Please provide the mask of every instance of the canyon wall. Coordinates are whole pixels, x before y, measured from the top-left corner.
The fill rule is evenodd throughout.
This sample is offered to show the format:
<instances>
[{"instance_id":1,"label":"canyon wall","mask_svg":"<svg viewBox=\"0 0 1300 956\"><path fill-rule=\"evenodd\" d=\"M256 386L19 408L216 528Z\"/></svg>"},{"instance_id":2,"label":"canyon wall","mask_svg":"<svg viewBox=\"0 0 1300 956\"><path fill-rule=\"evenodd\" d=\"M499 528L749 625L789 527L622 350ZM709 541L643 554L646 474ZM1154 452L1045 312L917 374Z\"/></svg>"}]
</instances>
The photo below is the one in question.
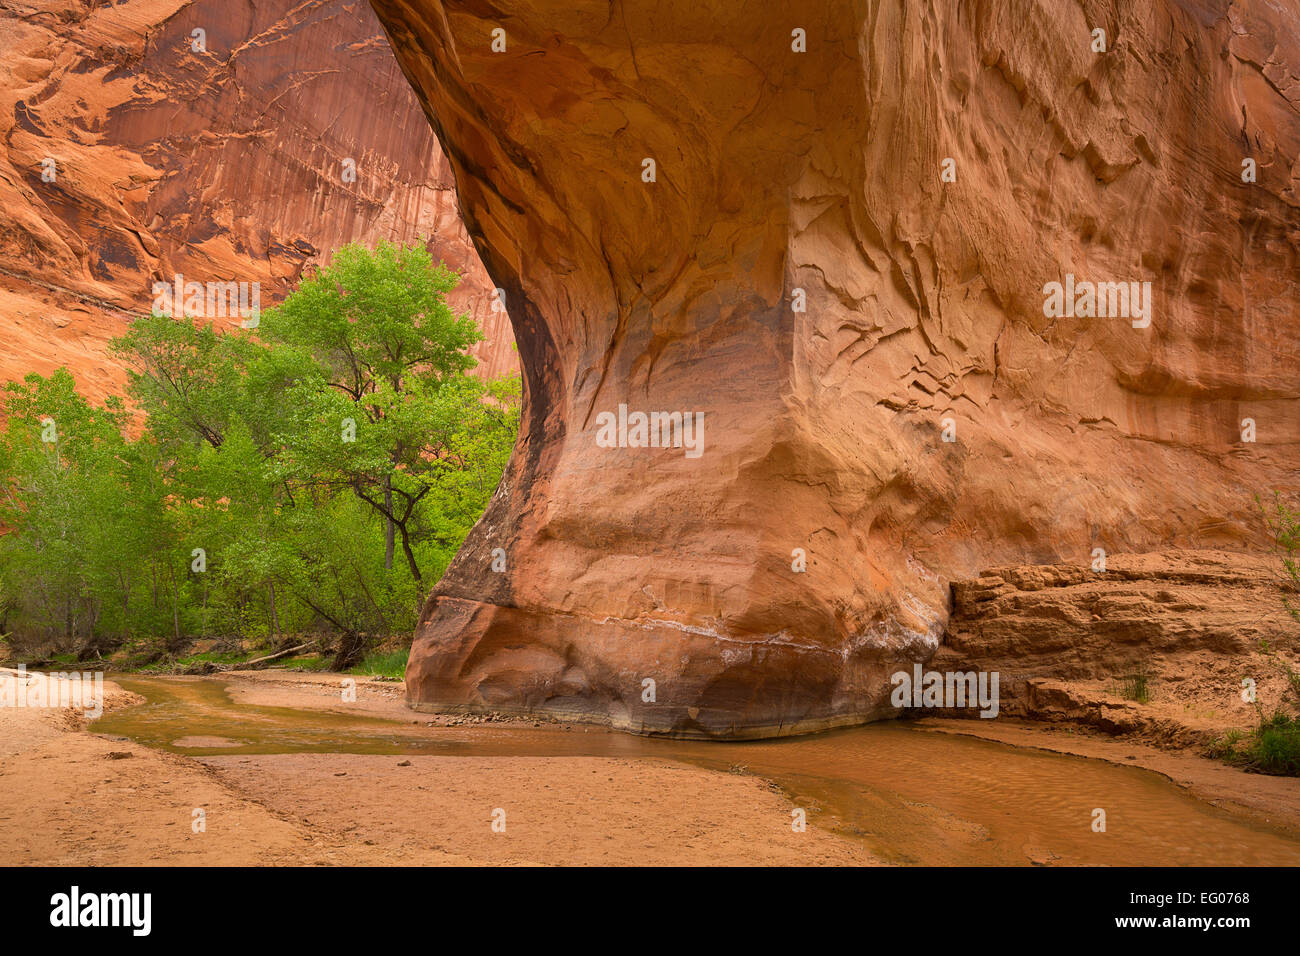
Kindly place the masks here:
<instances>
[{"instance_id":1,"label":"canyon wall","mask_svg":"<svg viewBox=\"0 0 1300 956\"><path fill-rule=\"evenodd\" d=\"M518 366L505 315L491 310L492 289L458 216L451 171L365 0L126 0L110 4L80 0L32 0L0 6L0 318L0 382L69 365L83 391L97 399L121 387L125 372L104 354L108 342L152 304L151 283L181 274L188 280L259 282L263 308L282 298L305 268L345 242L427 238L432 252L466 276L451 303L482 323L489 339L478 348L484 374L500 375Z\"/></svg>"},{"instance_id":2,"label":"canyon wall","mask_svg":"<svg viewBox=\"0 0 1300 956\"><path fill-rule=\"evenodd\" d=\"M950 585L995 565L1088 564L1093 554L1211 548L1233 553L1260 547L1252 494L1296 490L1300 448L1296 265L1300 167L1300 6L1263 0L845 0L789 6L751 0L609 4L601 0L372 0L404 71L425 106L454 169L462 213L494 284L506 290L526 383L525 428L498 494L424 610L407 673L413 707L548 713L651 734L756 736L804 731L890 715L888 674L934 654L949 616ZM647 447L636 412L703 414L693 447Z\"/></svg>"}]
</instances>

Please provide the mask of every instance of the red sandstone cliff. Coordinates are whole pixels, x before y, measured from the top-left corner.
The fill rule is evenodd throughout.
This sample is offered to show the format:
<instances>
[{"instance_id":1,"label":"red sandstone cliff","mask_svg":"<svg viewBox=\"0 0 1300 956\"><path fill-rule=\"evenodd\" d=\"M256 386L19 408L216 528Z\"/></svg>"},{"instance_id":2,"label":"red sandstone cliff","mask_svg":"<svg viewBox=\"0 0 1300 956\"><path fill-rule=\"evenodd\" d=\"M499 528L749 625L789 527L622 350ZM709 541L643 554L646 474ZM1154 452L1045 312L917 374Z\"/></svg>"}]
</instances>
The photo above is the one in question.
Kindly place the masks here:
<instances>
[{"instance_id":1,"label":"red sandstone cliff","mask_svg":"<svg viewBox=\"0 0 1300 956\"><path fill-rule=\"evenodd\" d=\"M0 5L0 362L0 382L68 364L84 390L97 398L121 383L124 374L104 358L105 347L133 315L149 310L151 282L181 273L189 280L260 282L264 307L283 296L306 265L347 241L428 239L435 254L466 274L452 304L475 315L489 338L479 349L485 374L500 375L518 364L504 314L491 312L490 285L458 217L450 169L365 0L269 0L131 0L110 4L80 0L33 0ZM355 162L355 182L344 180L344 160ZM195 50L194 30L203 30L204 50ZM53 181L45 181L46 161L53 160Z\"/></svg>"},{"instance_id":2,"label":"red sandstone cliff","mask_svg":"<svg viewBox=\"0 0 1300 956\"><path fill-rule=\"evenodd\" d=\"M455 171L463 214L494 283L507 289L526 380L526 424L502 488L425 610L407 674L414 706L550 712L641 731L707 735L785 733L886 715L890 671L933 654L949 614L949 583L999 564L1087 563L1091 553L1252 547L1251 493L1297 486L1300 438L1296 275L1300 194L1300 7L1261 0L1010 0L775 3L668 0L646 5L528 0L372 0L404 70L430 114ZM601 414L629 410L704 413L704 451L600 446ZM1149 317L1044 308L1048 283L1151 283Z\"/></svg>"}]
</instances>

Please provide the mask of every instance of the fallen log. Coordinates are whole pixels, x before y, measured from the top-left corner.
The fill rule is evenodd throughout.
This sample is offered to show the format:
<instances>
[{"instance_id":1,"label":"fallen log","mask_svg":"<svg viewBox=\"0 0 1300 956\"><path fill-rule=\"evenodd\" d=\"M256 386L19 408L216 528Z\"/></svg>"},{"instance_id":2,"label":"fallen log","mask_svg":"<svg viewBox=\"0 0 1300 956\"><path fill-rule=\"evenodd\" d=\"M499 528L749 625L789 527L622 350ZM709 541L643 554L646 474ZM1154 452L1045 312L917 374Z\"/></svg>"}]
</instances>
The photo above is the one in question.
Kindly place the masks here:
<instances>
[{"instance_id":1,"label":"fallen log","mask_svg":"<svg viewBox=\"0 0 1300 956\"><path fill-rule=\"evenodd\" d=\"M311 641L261 657L240 663L220 666L220 670L247 669L259 665L263 665L313 646Z\"/></svg>"}]
</instances>

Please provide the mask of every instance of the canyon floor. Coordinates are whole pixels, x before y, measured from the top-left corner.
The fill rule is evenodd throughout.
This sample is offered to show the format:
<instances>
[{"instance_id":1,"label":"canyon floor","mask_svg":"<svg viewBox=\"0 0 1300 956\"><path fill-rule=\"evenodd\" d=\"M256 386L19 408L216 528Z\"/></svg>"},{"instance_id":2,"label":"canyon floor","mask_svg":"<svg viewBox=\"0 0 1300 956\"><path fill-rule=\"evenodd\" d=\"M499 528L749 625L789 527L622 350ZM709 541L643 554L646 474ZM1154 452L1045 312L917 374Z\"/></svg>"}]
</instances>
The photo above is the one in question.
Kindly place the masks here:
<instances>
[{"instance_id":1,"label":"canyon floor","mask_svg":"<svg viewBox=\"0 0 1300 956\"><path fill-rule=\"evenodd\" d=\"M6 863L33 865L668 865L858 865L876 863L862 845L812 827L800 834L791 830L789 802L759 778L654 761L577 757L467 757L321 753L193 758L90 732L73 711L0 707L0 844L6 847ZM327 712L337 707L339 681L275 673L242 676L233 686L235 696L270 706ZM354 712L410 723L413 715L400 703L400 685L362 681ZM106 681L106 713L132 707L140 698ZM505 833L492 832L492 811L502 802L508 807ZM202 808L206 816L205 832L193 833L193 810Z\"/></svg>"},{"instance_id":2,"label":"canyon floor","mask_svg":"<svg viewBox=\"0 0 1300 956\"><path fill-rule=\"evenodd\" d=\"M1185 751L1161 749L1141 741L1016 720L921 720L865 738L890 774L897 764L897 793L856 789L852 769L873 759L856 737L835 734L756 744L665 744L673 760L646 756L657 744L593 727L411 713L400 682L357 679L355 700L343 698L344 675L264 671L161 680L126 677L105 684L105 716L91 727L74 710L0 708L0 838L10 864L47 865L873 865L896 862L1038 864L1197 862L1201 847L1217 861L1300 862L1300 788L1294 780L1249 774ZM1117 840L1128 840L1127 849L1094 855L1095 836L1080 815L1095 803L1111 808ZM1049 820L1028 819L1034 807L1054 801L1069 806L1068 834ZM1054 773L1080 780L1078 791L1058 784L1036 792L1039 777ZM1165 830L1161 846L1123 835L1126 816L1135 831ZM878 853L871 838L883 836L906 855ZM795 806L807 811L806 832L790 827ZM493 813L505 810L506 832L493 832ZM195 810L203 810L204 828L194 833Z\"/></svg>"}]
</instances>

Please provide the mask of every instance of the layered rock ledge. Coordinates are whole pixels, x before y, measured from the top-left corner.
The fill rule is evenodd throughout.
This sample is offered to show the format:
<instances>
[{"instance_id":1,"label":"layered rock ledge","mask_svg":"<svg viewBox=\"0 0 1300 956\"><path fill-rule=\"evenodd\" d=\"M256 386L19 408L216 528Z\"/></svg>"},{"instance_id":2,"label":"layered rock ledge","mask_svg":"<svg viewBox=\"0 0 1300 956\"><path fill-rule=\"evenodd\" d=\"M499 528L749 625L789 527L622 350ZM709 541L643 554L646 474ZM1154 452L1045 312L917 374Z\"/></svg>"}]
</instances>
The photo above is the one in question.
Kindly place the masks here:
<instances>
[{"instance_id":1,"label":"layered rock ledge","mask_svg":"<svg viewBox=\"0 0 1300 956\"><path fill-rule=\"evenodd\" d=\"M1300 599L1271 556L1223 552L1170 550L1156 554L1110 556L1104 572L1073 565L1029 566L988 569L975 579L953 583L954 604L943 646L927 667L944 672L988 671L1000 673L1000 715L1081 726L1112 734L1132 735L1173 746L1208 746L1228 730L1249 728L1257 721L1256 701L1269 714L1288 693L1285 663L1300 658L1300 630L1284 608ZM1133 675L1141 675L1149 700L1137 702L1130 692ZM957 709L942 714L951 717L976 717L976 711Z\"/></svg>"}]
</instances>

